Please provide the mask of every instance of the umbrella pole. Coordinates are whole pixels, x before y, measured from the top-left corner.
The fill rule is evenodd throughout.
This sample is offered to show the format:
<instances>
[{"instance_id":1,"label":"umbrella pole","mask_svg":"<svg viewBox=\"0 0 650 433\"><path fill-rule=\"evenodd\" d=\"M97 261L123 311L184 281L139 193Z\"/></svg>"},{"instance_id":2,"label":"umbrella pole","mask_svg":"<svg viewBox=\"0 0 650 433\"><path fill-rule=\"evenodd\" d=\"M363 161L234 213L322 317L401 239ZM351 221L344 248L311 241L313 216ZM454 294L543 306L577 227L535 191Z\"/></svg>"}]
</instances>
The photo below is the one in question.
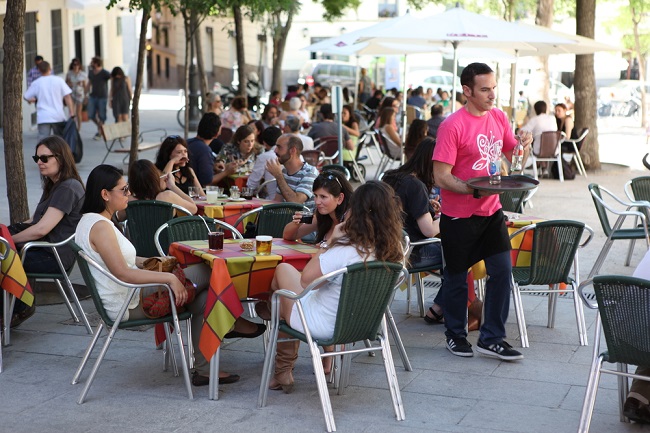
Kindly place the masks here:
<instances>
[{"instance_id":1,"label":"umbrella pole","mask_svg":"<svg viewBox=\"0 0 650 433\"><path fill-rule=\"evenodd\" d=\"M512 64L511 69L510 92L511 121L513 129L514 131L516 128L516 88L515 88L517 68L518 50L515 50L515 62Z\"/></svg>"},{"instance_id":2,"label":"umbrella pole","mask_svg":"<svg viewBox=\"0 0 650 433\"><path fill-rule=\"evenodd\" d=\"M354 99L353 112L359 109L358 105L359 91L358 92L359 86L359 76L360 72L359 67L359 55L357 55L356 58L356 71L355 80Z\"/></svg>"},{"instance_id":3,"label":"umbrella pole","mask_svg":"<svg viewBox=\"0 0 650 433\"><path fill-rule=\"evenodd\" d=\"M406 108L407 94L407 58L408 57L405 53L404 58L403 86L403 103L401 104L402 126L402 144L401 163L404 164L405 162L405 156L404 147L406 138L407 122Z\"/></svg>"},{"instance_id":4,"label":"umbrella pole","mask_svg":"<svg viewBox=\"0 0 650 433\"><path fill-rule=\"evenodd\" d=\"M458 41L453 41L452 44L454 50L453 55L453 84L452 88L453 93L450 98L451 110L452 113L456 111L456 105L457 83L458 61L458 54L457 49L458 45Z\"/></svg>"}]
</instances>

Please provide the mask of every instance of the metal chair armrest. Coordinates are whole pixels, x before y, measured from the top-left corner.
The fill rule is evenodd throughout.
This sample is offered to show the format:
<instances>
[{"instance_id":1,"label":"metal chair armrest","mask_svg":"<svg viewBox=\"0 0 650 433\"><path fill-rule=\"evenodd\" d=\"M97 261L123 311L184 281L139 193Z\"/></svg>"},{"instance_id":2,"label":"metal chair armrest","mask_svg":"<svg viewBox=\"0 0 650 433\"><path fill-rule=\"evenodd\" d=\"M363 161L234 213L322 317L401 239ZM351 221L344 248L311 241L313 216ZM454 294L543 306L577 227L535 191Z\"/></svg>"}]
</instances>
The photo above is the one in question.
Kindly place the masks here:
<instances>
[{"instance_id":1,"label":"metal chair armrest","mask_svg":"<svg viewBox=\"0 0 650 433\"><path fill-rule=\"evenodd\" d=\"M23 247L20 252L21 261L23 261L27 251L31 248L36 247L40 247L45 248L50 247L52 248L62 246L66 244L74 239L75 234L72 234L71 236L59 242L55 243L48 242L44 241L31 241L26 243Z\"/></svg>"},{"instance_id":2,"label":"metal chair armrest","mask_svg":"<svg viewBox=\"0 0 650 433\"><path fill-rule=\"evenodd\" d=\"M235 222L233 225L236 227L241 223L249 216L255 213L259 212L263 209L263 205L259 207L246 212L239 217Z\"/></svg>"},{"instance_id":3,"label":"metal chair armrest","mask_svg":"<svg viewBox=\"0 0 650 433\"><path fill-rule=\"evenodd\" d=\"M0 243L4 245L5 246L4 253L1 253L0 256L0 261L4 260L7 256L10 248L10 245L7 239L0 237Z\"/></svg>"},{"instance_id":4,"label":"metal chair armrest","mask_svg":"<svg viewBox=\"0 0 650 433\"><path fill-rule=\"evenodd\" d=\"M193 215L190 211L183 207L179 205L171 203L172 207L177 210L184 213L188 216L192 216Z\"/></svg>"},{"instance_id":5,"label":"metal chair armrest","mask_svg":"<svg viewBox=\"0 0 650 433\"><path fill-rule=\"evenodd\" d=\"M594 235L594 231L590 226L586 225L585 226L584 228L587 232L588 230L588 237L584 242L579 245L579 248L582 248L589 244L589 243L592 239Z\"/></svg>"},{"instance_id":6,"label":"metal chair armrest","mask_svg":"<svg viewBox=\"0 0 650 433\"><path fill-rule=\"evenodd\" d=\"M166 229L167 229L168 225L167 223L164 223L157 229L154 235L154 242L156 249L158 252L160 256L165 256L169 253L164 252L160 243L159 236L160 238L160 233Z\"/></svg>"},{"instance_id":7,"label":"metal chair armrest","mask_svg":"<svg viewBox=\"0 0 650 433\"><path fill-rule=\"evenodd\" d=\"M155 129L143 130L145 131L140 131L138 135L138 142L141 143L144 141L144 134L152 133L154 132L161 131L162 133L160 140L162 142L167 137L167 133L166 129L162 128L153 128Z\"/></svg>"},{"instance_id":8,"label":"metal chair armrest","mask_svg":"<svg viewBox=\"0 0 650 433\"><path fill-rule=\"evenodd\" d=\"M577 289L578 293L582 300L585 306L590 309L594 309L594 310L598 308L598 304L595 302L593 302L587 298L587 297L584 293L584 288L593 284L593 278L592 280L591 278L584 281L579 285Z\"/></svg>"},{"instance_id":9,"label":"metal chair armrest","mask_svg":"<svg viewBox=\"0 0 650 433\"><path fill-rule=\"evenodd\" d=\"M624 186L624 191L627 197L631 202L635 201L633 193L631 190L632 180L628 180Z\"/></svg>"},{"instance_id":10,"label":"metal chair armrest","mask_svg":"<svg viewBox=\"0 0 650 433\"><path fill-rule=\"evenodd\" d=\"M525 226L517 230L509 236L510 241L511 240L515 237L526 231L535 229L537 225L538 224L531 224L526 226Z\"/></svg>"}]
</instances>

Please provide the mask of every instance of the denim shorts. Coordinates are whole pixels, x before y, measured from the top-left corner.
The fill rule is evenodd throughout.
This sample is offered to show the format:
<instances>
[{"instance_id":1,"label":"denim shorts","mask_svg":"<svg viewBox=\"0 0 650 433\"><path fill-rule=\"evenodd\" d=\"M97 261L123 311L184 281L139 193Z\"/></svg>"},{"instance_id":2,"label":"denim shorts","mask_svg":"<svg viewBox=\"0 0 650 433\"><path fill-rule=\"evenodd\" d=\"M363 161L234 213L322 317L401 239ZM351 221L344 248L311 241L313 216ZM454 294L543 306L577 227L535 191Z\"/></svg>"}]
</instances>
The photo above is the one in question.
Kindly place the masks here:
<instances>
[{"instance_id":1,"label":"denim shorts","mask_svg":"<svg viewBox=\"0 0 650 433\"><path fill-rule=\"evenodd\" d=\"M101 123L105 123L107 116L107 98L98 98L91 96L89 98L87 109L89 119L92 120L96 119L98 116Z\"/></svg>"}]
</instances>

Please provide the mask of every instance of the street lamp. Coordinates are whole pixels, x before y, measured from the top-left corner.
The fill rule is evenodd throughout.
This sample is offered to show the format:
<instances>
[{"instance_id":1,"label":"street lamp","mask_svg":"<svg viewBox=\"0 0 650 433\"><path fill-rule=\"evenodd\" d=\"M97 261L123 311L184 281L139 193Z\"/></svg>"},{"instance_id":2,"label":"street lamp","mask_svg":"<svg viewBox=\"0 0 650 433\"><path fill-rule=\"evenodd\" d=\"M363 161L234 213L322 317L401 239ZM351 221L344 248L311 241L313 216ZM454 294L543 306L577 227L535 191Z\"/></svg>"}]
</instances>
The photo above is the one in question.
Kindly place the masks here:
<instances>
[{"instance_id":1,"label":"street lamp","mask_svg":"<svg viewBox=\"0 0 650 433\"><path fill-rule=\"evenodd\" d=\"M189 114L188 131L195 131L198 129L199 117L199 95L197 89L196 75L195 42L194 37L192 37L190 43L191 52L190 54L189 77Z\"/></svg>"}]
</instances>

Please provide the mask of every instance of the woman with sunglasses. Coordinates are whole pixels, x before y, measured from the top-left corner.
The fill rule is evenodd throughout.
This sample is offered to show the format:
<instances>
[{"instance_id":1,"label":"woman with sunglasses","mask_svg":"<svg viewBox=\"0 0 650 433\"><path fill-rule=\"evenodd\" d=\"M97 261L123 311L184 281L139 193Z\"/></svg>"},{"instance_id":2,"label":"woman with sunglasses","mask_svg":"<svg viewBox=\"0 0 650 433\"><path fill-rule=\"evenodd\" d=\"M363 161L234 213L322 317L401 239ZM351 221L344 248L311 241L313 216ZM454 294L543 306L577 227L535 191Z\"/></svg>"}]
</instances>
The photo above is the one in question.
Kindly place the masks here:
<instances>
[{"instance_id":1,"label":"woman with sunglasses","mask_svg":"<svg viewBox=\"0 0 650 433\"><path fill-rule=\"evenodd\" d=\"M85 73L79 59L75 58L70 62L69 70L66 75L66 83L72 89L71 97L74 103L74 109L75 121L77 125L77 129L79 130L81 126L83 106L86 98L86 87L88 79L86 72Z\"/></svg>"},{"instance_id":2,"label":"woman with sunglasses","mask_svg":"<svg viewBox=\"0 0 650 433\"><path fill-rule=\"evenodd\" d=\"M301 273L290 264L280 263L276 269L271 287L273 291L283 289L300 293L312 282L323 275L355 263L375 260L401 263L403 259L400 207L391 188L382 182L370 181L361 186L354 192L345 221L335 226L331 236L321 250L310 260ZM312 335L315 339L327 339L333 336L341 288L341 278L337 277L313 290L302 300L302 307ZM297 356L299 341L278 342L274 376L270 384L270 389L278 390L282 389L285 393L291 392L293 385L293 377L292 372ZM304 331L297 308L293 301L281 297L280 316L293 328L303 333Z\"/></svg>"},{"instance_id":3,"label":"woman with sunglasses","mask_svg":"<svg viewBox=\"0 0 650 433\"><path fill-rule=\"evenodd\" d=\"M200 196L206 196L197 177L189 164L188 151L187 144L183 138L177 135L173 135L166 138L162 143L156 157L155 166L164 174L172 174L176 186L185 194L189 194L189 187L194 187L195 192Z\"/></svg>"},{"instance_id":4,"label":"woman with sunglasses","mask_svg":"<svg viewBox=\"0 0 650 433\"><path fill-rule=\"evenodd\" d=\"M205 102L207 106L206 108L206 112L212 112L220 116L223 112L223 108L221 96L217 94L209 91L206 95Z\"/></svg>"},{"instance_id":5,"label":"woman with sunglasses","mask_svg":"<svg viewBox=\"0 0 650 433\"><path fill-rule=\"evenodd\" d=\"M84 187L74 162L74 158L67 143L57 135L44 138L38 143L33 158L39 169L42 181L43 193L31 219L8 227L18 250L26 243L32 241L44 241L55 243L65 240L73 234L81 217L81 208L85 194ZM53 252L48 248L30 248L27 253L23 265L27 273L57 273L61 272ZM14 310L13 327L32 316L35 309L17 300ZM74 253L70 247L66 245L56 248L65 269L71 268L74 263Z\"/></svg>"},{"instance_id":6,"label":"woman with sunglasses","mask_svg":"<svg viewBox=\"0 0 650 433\"><path fill-rule=\"evenodd\" d=\"M284 227L283 238L287 240L298 240L312 233L316 232L315 243L321 243L331 238L334 228L344 219L344 215L348 210L350 198L354 189L341 172L331 170L322 172L314 181L313 187L316 212L311 223L301 223L302 213L298 212L293 216L293 220Z\"/></svg>"},{"instance_id":7,"label":"woman with sunglasses","mask_svg":"<svg viewBox=\"0 0 650 433\"><path fill-rule=\"evenodd\" d=\"M136 249L111 221L114 214L125 210L128 204L130 193L129 186L123 177L122 171L110 165L99 165L92 170L87 181L88 189L82 209L83 216L77 228L75 242L94 260L120 280L133 284L157 283L170 285L177 306L185 304L188 295L184 285L171 273L150 271L139 269L144 259L136 256ZM191 327L194 347L198 348L207 296L207 289L211 272L207 265L200 264L188 266L184 270L186 277L196 285L196 298L185 307L192 313ZM99 295L109 317L115 320L128 293L126 288L113 282L98 271L90 268L96 282ZM208 385L209 379L209 363L199 350L195 350L195 371L192 378L193 385L198 386ZM238 336L255 337L264 332L265 326L238 319L234 327ZM141 305L139 296L133 296L123 320L142 319L146 317ZM239 375L219 372L219 384L228 384L238 381Z\"/></svg>"},{"instance_id":8,"label":"woman with sunglasses","mask_svg":"<svg viewBox=\"0 0 650 433\"><path fill-rule=\"evenodd\" d=\"M193 200L176 185L174 175L170 173L162 174L150 160L140 159L131 164L128 175L129 183L129 187L131 194L128 201L143 200L155 200L162 201L178 205L195 215L198 209ZM121 213L119 217L124 216Z\"/></svg>"}]
</instances>

